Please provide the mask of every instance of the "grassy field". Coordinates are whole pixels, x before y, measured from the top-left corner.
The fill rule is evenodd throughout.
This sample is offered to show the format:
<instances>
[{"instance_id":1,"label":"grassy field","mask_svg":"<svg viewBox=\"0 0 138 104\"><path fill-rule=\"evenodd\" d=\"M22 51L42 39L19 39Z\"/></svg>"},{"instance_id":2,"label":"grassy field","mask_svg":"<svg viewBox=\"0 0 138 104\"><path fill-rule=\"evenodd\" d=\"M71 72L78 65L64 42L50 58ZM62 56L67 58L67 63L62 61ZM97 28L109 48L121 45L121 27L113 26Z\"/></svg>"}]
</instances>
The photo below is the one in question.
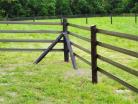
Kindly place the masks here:
<instances>
[{"instance_id":1,"label":"grassy field","mask_svg":"<svg viewBox=\"0 0 138 104\"><path fill-rule=\"evenodd\" d=\"M78 70L73 70L71 62L65 63L63 59L63 53L50 53L40 64L36 65L32 64L38 57L42 52L33 52L25 53L23 52L17 53L0 52L0 104L138 104L138 95L118 83L99 73L99 82L96 86L91 83L91 71L89 66L77 59ZM95 18L89 18L89 22L88 26L95 25L99 28L132 34L134 35L138 35L138 24L134 24L134 18L130 17L117 17L113 18L113 25L110 24L110 19L107 17L97 17ZM138 59L113 51L99 47L98 48L98 53L124 65L131 67L138 71ZM138 52L138 43L125 39L121 39L116 37L106 36L98 34L98 40L105 43L109 43L113 45L118 46ZM99 66L131 84L138 88L138 79L134 76L127 73L113 66L98 60L98 66ZM10 38L15 39L54 39L59 35L49 34L0 34L0 39ZM26 30L44 29L57 30L61 30L63 27L51 26L42 26L20 25L0 25L1 30L5 29L17 30L15 29ZM38 43L0 43L0 48L17 48L45 48L50 44ZM74 28L69 27L69 31L74 32L86 37L90 37L90 32ZM74 37L70 36L71 41L81 45L90 49L90 44ZM69 19L68 21L76 24L85 25L85 18L79 19ZM82 56L89 60L90 60L90 56L82 51L75 48L74 47L74 51L78 53ZM60 43L56 48L61 48L64 46ZM44 21L60 21L58 20L41 20Z\"/></svg>"}]
</instances>

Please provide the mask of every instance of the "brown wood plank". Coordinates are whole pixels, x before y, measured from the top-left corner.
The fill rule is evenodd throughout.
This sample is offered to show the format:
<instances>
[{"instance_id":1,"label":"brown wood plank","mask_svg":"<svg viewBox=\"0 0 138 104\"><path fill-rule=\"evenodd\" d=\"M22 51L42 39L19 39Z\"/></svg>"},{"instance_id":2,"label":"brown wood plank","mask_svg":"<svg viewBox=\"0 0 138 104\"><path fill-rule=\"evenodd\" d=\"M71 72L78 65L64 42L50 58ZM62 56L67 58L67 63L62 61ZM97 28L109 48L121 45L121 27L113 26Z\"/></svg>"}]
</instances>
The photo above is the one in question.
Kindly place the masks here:
<instances>
[{"instance_id":1,"label":"brown wood plank","mask_svg":"<svg viewBox=\"0 0 138 104\"><path fill-rule=\"evenodd\" d=\"M97 63L97 30L96 26L91 26L91 60L92 66L91 64L92 74L92 83L94 84L98 83L98 79L97 66L98 68Z\"/></svg>"},{"instance_id":2,"label":"brown wood plank","mask_svg":"<svg viewBox=\"0 0 138 104\"><path fill-rule=\"evenodd\" d=\"M33 22L19 21L0 21L0 24L21 24L22 26L22 24L35 25L62 25L62 23L58 22Z\"/></svg>"},{"instance_id":3,"label":"brown wood plank","mask_svg":"<svg viewBox=\"0 0 138 104\"><path fill-rule=\"evenodd\" d=\"M90 27L82 26L70 23L69 22L69 26L81 29L90 31Z\"/></svg>"},{"instance_id":4,"label":"brown wood plank","mask_svg":"<svg viewBox=\"0 0 138 104\"><path fill-rule=\"evenodd\" d=\"M91 51L80 46L72 42L71 41L71 45L72 45L77 48L89 54L91 54Z\"/></svg>"},{"instance_id":5,"label":"brown wood plank","mask_svg":"<svg viewBox=\"0 0 138 104\"><path fill-rule=\"evenodd\" d=\"M72 32L69 32L69 34L75 37L85 41L87 42L91 42L91 39L84 37Z\"/></svg>"},{"instance_id":6,"label":"brown wood plank","mask_svg":"<svg viewBox=\"0 0 138 104\"><path fill-rule=\"evenodd\" d=\"M63 37L63 41L64 41L63 45L64 49L64 60L65 62L69 62L69 50L67 45L67 41L64 35ZM68 22L66 18L64 18L63 21L63 33L69 34L68 33L68 31L67 33L68 29ZM61 20L61 22L62 22L62 21Z\"/></svg>"},{"instance_id":7,"label":"brown wood plank","mask_svg":"<svg viewBox=\"0 0 138 104\"><path fill-rule=\"evenodd\" d=\"M138 41L138 36L129 34L122 33L110 31L101 29L98 29L98 33L99 33L112 36L124 38L135 41Z\"/></svg>"},{"instance_id":8,"label":"brown wood plank","mask_svg":"<svg viewBox=\"0 0 138 104\"><path fill-rule=\"evenodd\" d=\"M26 43L30 42L34 43L32 42L37 43L51 43L55 41L53 40L41 40L27 39L0 39L0 42L28 42ZM62 41L59 42L62 43L63 43L63 39Z\"/></svg>"},{"instance_id":9,"label":"brown wood plank","mask_svg":"<svg viewBox=\"0 0 138 104\"><path fill-rule=\"evenodd\" d=\"M105 43L99 42L98 41L98 45L102 47L106 48L119 52L132 56L138 58L138 53L136 52L131 51L126 49L121 48L111 45Z\"/></svg>"},{"instance_id":10,"label":"brown wood plank","mask_svg":"<svg viewBox=\"0 0 138 104\"><path fill-rule=\"evenodd\" d=\"M28 52L32 51L35 52L39 52L40 50L40 52L45 50L47 49L31 49L27 48L29 49L25 48L0 48L0 51L6 52L4 51L11 52L16 52L23 51L24 53L24 51ZM55 52L56 51L60 52L61 51L62 53L63 49L53 49L50 51L54 52L53 51Z\"/></svg>"},{"instance_id":11,"label":"brown wood plank","mask_svg":"<svg viewBox=\"0 0 138 104\"><path fill-rule=\"evenodd\" d=\"M98 55L98 59L99 59L106 62L110 64L123 70L133 75L138 76L138 71L135 70L125 66L121 64L111 60L100 55Z\"/></svg>"},{"instance_id":12,"label":"brown wood plank","mask_svg":"<svg viewBox=\"0 0 138 104\"><path fill-rule=\"evenodd\" d=\"M56 44L60 41L63 36L63 34L62 34L60 35L59 35L51 45L44 51L34 63L37 64L50 52Z\"/></svg>"},{"instance_id":13,"label":"brown wood plank","mask_svg":"<svg viewBox=\"0 0 138 104\"><path fill-rule=\"evenodd\" d=\"M131 90L137 93L138 93L138 88L135 87L120 79L113 75L108 72L104 71L102 68L98 68L98 71L112 79L118 82Z\"/></svg>"},{"instance_id":14,"label":"brown wood plank","mask_svg":"<svg viewBox=\"0 0 138 104\"><path fill-rule=\"evenodd\" d=\"M77 66L74 54L73 55L73 50L71 46L71 43L68 37L68 34L65 33L64 36L66 40L68 49L69 49L69 51L72 63L74 69L77 69Z\"/></svg>"},{"instance_id":15,"label":"brown wood plank","mask_svg":"<svg viewBox=\"0 0 138 104\"><path fill-rule=\"evenodd\" d=\"M61 31L49 30L0 30L0 33L46 33L59 34L61 33Z\"/></svg>"},{"instance_id":16,"label":"brown wood plank","mask_svg":"<svg viewBox=\"0 0 138 104\"><path fill-rule=\"evenodd\" d=\"M74 54L75 56L87 64L91 66L91 62L90 62L79 55L75 53Z\"/></svg>"}]
</instances>

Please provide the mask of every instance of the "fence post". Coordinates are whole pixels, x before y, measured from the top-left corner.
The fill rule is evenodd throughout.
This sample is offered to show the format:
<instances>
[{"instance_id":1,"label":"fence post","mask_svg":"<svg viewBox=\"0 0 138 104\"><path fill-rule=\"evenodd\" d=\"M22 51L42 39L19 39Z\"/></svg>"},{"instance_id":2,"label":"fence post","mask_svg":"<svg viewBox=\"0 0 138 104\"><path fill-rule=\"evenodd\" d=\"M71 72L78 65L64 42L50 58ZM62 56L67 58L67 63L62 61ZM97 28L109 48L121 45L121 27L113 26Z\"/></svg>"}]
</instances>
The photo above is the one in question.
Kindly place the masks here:
<instances>
[{"instance_id":1,"label":"fence post","mask_svg":"<svg viewBox=\"0 0 138 104\"><path fill-rule=\"evenodd\" d=\"M86 14L86 24L88 24L88 16Z\"/></svg>"},{"instance_id":2,"label":"fence post","mask_svg":"<svg viewBox=\"0 0 138 104\"><path fill-rule=\"evenodd\" d=\"M135 23L137 23L137 13L135 13Z\"/></svg>"},{"instance_id":3,"label":"fence post","mask_svg":"<svg viewBox=\"0 0 138 104\"><path fill-rule=\"evenodd\" d=\"M7 13L6 17L6 21L10 20L9 19L9 15ZM7 23L7 25L8 25L8 24Z\"/></svg>"},{"instance_id":4,"label":"fence post","mask_svg":"<svg viewBox=\"0 0 138 104\"><path fill-rule=\"evenodd\" d=\"M97 35L96 37L97 31L96 26L91 26L91 61L92 65L91 63L92 67L91 65L92 71L92 83L96 84L98 81L98 80L97 76L98 78L97 73Z\"/></svg>"},{"instance_id":5,"label":"fence post","mask_svg":"<svg viewBox=\"0 0 138 104\"><path fill-rule=\"evenodd\" d=\"M36 19L34 14L33 17L33 22L35 22L35 18Z\"/></svg>"},{"instance_id":6,"label":"fence post","mask_svg":"<svg viewBox=\"0 0 138 104\"><path fill-rule=\"evenodd\" d=\"M66 38L64 37L63 36L64 46L64 60L65 62L69 62L69 50L67 46ZM68 26L67 19L65 17L63 20L63 31L64 33L68 33Z\"/></svg>"},{"instance_id":7,"label":"fence post","mask_svg":"<svg viewBox=\"0 0 138 104\"><path fill-rule=\"evenodd\" d=\"M110 17L111 21L111 24L113 24L113 18L112 13Z\"/></svg>"},{"instance_id":8,"label":"fence post","mask_svg":"<svg viewBox=\"0 0 138 104\"><path fill-rule=\"evenodd\" d=\"M61 14L60 19L61 24L63 21L63 16Z\"/></svg>"}]
</instances>

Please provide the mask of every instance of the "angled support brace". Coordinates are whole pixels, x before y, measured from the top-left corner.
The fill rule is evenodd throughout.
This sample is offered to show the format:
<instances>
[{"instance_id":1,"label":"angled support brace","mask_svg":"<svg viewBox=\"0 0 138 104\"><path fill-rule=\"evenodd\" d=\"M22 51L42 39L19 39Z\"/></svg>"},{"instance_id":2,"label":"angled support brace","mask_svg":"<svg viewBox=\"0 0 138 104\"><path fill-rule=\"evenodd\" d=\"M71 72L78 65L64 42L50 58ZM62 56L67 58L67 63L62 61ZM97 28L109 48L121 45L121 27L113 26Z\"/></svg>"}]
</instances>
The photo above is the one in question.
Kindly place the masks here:
<instances>
[{"instance_id":1,"label":"angled support brace","mask_svg":"<svg viewBox=\"0 0 138 104\"><path fill-rule=\"evenodd\" d=\"M61 39L63 36L63 34L62 34L60 35L59 35L53 43L43 52L40 56L34 63L35 64L37 64L49 53L53 48Z\"/></svg>"},{"instance_id":2,"label":"angled support brace","mask_svg":"<svg viewBox=\"0 0 138 104\"><path fill-rule=\"evenodd\" d=\"M77 69L76 60L75 59L75 55L73 54L73 50L71 46L70 40L69 39L68 34L69 33L65 32L63 34L65 38L67 45L70 55L72 63L74 69Z\"/></svg>"},{"instance_id":3,"label":"angled support brace","mask_svg":"<svg viewBox=\"0 0 138 104\"><path fill-rule=\"evenodd\" d=\"M67 63L69 60L68 51L70 54L70 55L72 63L74 69L78 69L77 68L75 57L75 54L74 56L70 41L68 36L67 27L67 21L65 18L63 21L63 30L62 34L58 36L54 42L46 49L34 63L35 64L37 64L50 52L53 48L61 39L63 36L64 42L64 59Z\"/></svg>"}]
</instances>

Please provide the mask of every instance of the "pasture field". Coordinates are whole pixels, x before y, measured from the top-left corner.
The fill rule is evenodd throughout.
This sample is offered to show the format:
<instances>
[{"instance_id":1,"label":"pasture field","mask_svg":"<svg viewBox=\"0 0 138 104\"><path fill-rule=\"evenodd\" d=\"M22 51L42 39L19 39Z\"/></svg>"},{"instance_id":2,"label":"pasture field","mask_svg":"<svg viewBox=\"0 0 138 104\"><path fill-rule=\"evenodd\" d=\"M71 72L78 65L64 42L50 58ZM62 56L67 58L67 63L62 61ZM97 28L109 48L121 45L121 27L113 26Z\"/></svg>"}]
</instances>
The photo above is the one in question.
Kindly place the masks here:
<instances>
[{"instance_id":1,"label":"pasture field","mask_svg":"<svg viewBox=\"0 0 138 104\"><path fill-rule=\"evenodd\" d=\"M78 70L74 70L72 67L71 62L67 63L64 62L63 53L50 53L39 65L34 65L33 62L37 59L41 52L9 52L0 52L0 104L138 104L138 94L134 93L118 83L99 73L99 83L94 86L91 82L91 68L76 58ZM67 19L71 23L87 26L95 25L99 28L113 31L127 33L135 35L138 35L138 23L135 25L133 17L114 17L112 26L110 23L110 17L96 17L94 18L89 18L89 24L85 25L85 18L73 19ZM98 47L98 53L124 65L131 67L138 71L138 59L113 51L104 48ZM104 62L98 60L98 66L124 80L138 88L138 78L130 74ZM118 46L138 52L138 43L133 41L128 40L115 37L98 34L98 39L102 42L111 44L115 46ZM59 35L51 34L0 34L1 39L54 39ZM55 30L62 30L62 26L44 26L22 25L2 25L1 23L0 28L2 30L36 30L34 29L40 30L44 29ZM44 43L0 43L0 48L45 48L50 44ZM90 50L90 43L81 40L74 37L70 36L71 41L84 47ZM74 32L86 37L90 38L90 32L74 28L69 27L69 31ZM82 51L79 50L73 47L74 51L89 60L90 60L90 56ZM60 21L60 20L38 20L41 21ZM55 47L59 48L64 45L60 44Z\"/></svg>"}]
</instances>

